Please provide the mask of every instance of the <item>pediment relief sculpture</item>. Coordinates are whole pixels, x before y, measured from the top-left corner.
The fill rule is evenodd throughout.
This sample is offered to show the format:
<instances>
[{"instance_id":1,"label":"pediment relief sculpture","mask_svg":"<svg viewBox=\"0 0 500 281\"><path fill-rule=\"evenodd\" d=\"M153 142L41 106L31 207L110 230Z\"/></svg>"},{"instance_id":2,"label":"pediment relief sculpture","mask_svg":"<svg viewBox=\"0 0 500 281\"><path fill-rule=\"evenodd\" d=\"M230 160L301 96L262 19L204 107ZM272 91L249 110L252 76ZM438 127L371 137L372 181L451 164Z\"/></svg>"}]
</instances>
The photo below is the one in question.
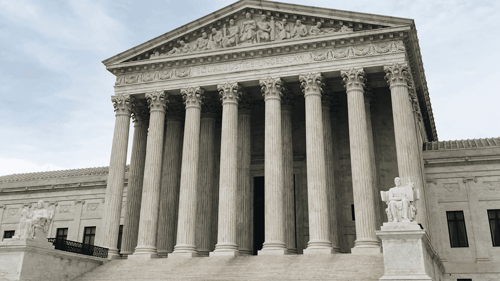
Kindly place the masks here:
<instances>
[{"instance_id":1,"label":"pediment relief sculpture","mask_svg":"<svg viewBox=\"0 0 500 281\"><path fill-rule=\"evenodd\" d=\"M245 46L274 41L290 40L321 35L344 33L350 33L354 32L354 27L350 27L346 25L341 21L337 21L337 24L332 24L336 21L331 21L331 27L324 27L324 21L311 22L305 23L300 19L289 20L285 18L280 19L273 16L268 17L266 14L254 15L250 12L246 12L243 18L237 21L233 18L228 21L229 25L223 24L219 29L210 24L207 32L203 27L199 36L185 36L179 39L175 42L170 42L143 53L127 61L131 61L160 58L212 50L241 46ZM237 18L237 14L233 16Z\"/></svg>"},{"instance_id":2,"label":"pediment relief sculpture","mask_svg":"<svg viewBox=\"0 0 500 281\"><path fill-rule=\"evenodd\" d=\"M414 183L408 182L406 186L401 186L401 179L397 176L394 181L396 186L386 191L381 191L382 201L386 202L387 206L386 211L389 223L408 222L414 222L417 214L416 201L419 200L419 195L418 191L414 187Z\"/></svg>"},{"instance_id":3,"label":"pediment relief sculpture","mask_svg":"<svg viewBox=\"0 0 500 281\"><path fill-rule=\"evenodd\" d=\"M13 239L25 239L46 238L53 216L54 212L46 209L44 205L45 205L43 200L39 200L36 205L32 208L25 206L22 212L22 217L13 237Z\"/></svg>"}]
</instances>

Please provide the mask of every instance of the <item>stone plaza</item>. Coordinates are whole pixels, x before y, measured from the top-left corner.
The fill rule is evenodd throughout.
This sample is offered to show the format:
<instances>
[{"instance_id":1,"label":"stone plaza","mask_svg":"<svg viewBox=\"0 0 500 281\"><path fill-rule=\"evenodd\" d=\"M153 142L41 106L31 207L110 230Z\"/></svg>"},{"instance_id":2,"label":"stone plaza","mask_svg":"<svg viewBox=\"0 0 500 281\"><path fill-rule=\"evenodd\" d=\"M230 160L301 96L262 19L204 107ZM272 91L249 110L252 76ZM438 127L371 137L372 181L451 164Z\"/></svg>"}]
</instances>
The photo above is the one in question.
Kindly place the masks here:
<instances>
[{"instance_id":1,"label":"stone plaza","mask_svg":"<svg viewBox=\"0 0 500 281\"><path fill-rule=\"evenodd\" d=\"M500 138L451 141L438 141L415 23L409 19L267 1L241 0L235 3L116 55L103 61L106 69L117 77L111 102L116 115L109 167L9 175L0 177L0 232L6 240L17 235L20 222L32 208L47 209L46 236L107 247L109 260L97 267L92 266L78 280L456 280L500 280Z\"/></svg>"}]
</instances>

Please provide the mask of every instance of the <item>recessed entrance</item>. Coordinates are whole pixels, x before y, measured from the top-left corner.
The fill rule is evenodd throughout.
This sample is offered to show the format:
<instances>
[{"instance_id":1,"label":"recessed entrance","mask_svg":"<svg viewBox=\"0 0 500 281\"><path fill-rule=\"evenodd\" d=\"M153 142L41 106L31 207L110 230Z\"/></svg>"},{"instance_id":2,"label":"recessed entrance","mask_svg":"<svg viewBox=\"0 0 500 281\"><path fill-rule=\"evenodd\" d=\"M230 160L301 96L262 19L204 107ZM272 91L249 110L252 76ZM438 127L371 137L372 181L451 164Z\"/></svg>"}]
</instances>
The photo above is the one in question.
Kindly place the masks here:
<instances>
[{"instance_id":1,"label":"recessed entrance","mask_svg":"<svg viewBox=\"0 0 500 281\"><path fill-rule=\"evenodd\" d=\"M264 177L262 176L260 177L254 177L254 192L253 225L253 255L257 255L257 251L262 249L263 244L265 240L265 212L264 181Z\"/></svg>"}]
</instances>

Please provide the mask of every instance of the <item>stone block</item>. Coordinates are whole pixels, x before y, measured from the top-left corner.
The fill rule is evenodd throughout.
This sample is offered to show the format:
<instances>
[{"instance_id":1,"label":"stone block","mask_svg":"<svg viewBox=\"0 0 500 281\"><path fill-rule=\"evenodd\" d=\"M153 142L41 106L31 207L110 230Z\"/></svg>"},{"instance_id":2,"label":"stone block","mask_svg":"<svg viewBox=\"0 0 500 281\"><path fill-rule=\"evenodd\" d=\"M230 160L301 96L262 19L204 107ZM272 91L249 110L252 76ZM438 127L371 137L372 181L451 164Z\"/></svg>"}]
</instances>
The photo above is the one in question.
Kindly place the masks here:
<instances>
[{"instance_id":1,"label":"stone block","mask_svg":"<svg viewBox=\"0 0 500 281\"><path fill-rule=\"evenodd\" d=\"M308 248L303 250L303 254L306 255L328 255L336 253L334 249L330 248Z\"/></svg>"},{"instance_id":2,"label":"stone block","mask_svg":"<svg viewBox=\"0 0 500 281\"><path fill-rule=\"evenodd\" d=\"M242 255L236 250L233 251L218 251L210 252L209 255L211 257L234 257Z\"/></svg>"},{"instance_id":3,"label":"stone block","mask_svg":"<svg viewBox=\"0 0 500 281\"><path fill-rule=\"evenodd\" d=\"M261 256L268 255L287 255L288 253L289 252L285 249L269 249L265 250L260 250L256 253Z\"/></svg>"}]
</instances>

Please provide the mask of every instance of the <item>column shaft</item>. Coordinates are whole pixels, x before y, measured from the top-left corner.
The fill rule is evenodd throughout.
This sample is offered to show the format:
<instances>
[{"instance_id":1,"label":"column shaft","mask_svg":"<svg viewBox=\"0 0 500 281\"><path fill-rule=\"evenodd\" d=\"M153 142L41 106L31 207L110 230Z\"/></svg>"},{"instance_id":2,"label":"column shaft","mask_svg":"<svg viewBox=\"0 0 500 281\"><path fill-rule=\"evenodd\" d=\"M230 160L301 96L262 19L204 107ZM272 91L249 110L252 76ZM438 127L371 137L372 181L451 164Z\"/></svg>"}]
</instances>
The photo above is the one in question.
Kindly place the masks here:
<instances>
[{"instance_id":1,"label":"column shaft","mask_svg":"<svg viewBox=\"0 0 500 281\"><path fill-rule=\"evenodd\" d=\"M117 245L123 196L126 163L130 122L131 98L127 95L112 97L116 113L115 127L114 129L113 140L106 193L105 200L105 210L102 222L102 228L99 232L98 245L108 248L110 257L118 255Z\"/></svg>"},{"instance_id":2,"label":"column shaft","mask_svg":"<svg viewBox=\"0 0 500 281\"><path fill-rule=\"evenodd\" d=\"M299 76L305 96L306 128L307 178L308 198L309 220L309 232L310 238L307 249L304 250L304 254L331 254L333 251L330 239L330 230L328 214L328 197L326 177L325 150L321 96L323 83L321 74L308 74Z\"/></svg>"},{"instance_id":3,"label":"column shaft","mask_svg":"<svg viewBox=\"0 0 500 281\"><path fill-rule=\"evenodd\" d=\"M198 178L198 193L197 222L196 243L198 256L208 256L211 250L212 210L212 196L214 185L214 170L215 128L215 114L206 114L202 113L201 122L200 144Z\"/></svg>"},{"instance_id":4,"label":"column shaft","mask_svg":"<svg viewBox=\"0 0 500 281\"><path fill-rule=\"evenodd\" d=\"M165 137L164 138L164 147L162 169L159 213L157 237L157 252L159 256L165 256L169 253L172 253L174 249L176 233L178 213L180 177L182 150L182 122L176 117L171 116L171 106L169 106L169 113L167 117Z\"/></svg>"},{"instance_id":5,"label":"column shaft","mask_svg":"<svg viewBox=\"0 0 500 281\"><path fill-rule=\"evenodd\" d=\"M222 118L221 141L220 164L219 198L218 221L218 240L214 251L211 256L227 255L232 256L238 255L237 234L237 217L236 213L237 209L237 188L238 180L237 176L238 146L238 100L241 93L240 86L236 83L231 84L227 83L223 85L218 85L223 107Z\"/></svg>"},{"instance_id":6,"label":"column shaft","mask_svg":"<svg viewBox=\"0 0 500 281\"><path fill-rule=\"evenodd\" d=\"M251 255L253 248L253 230L252 225L253 215L252 211L253 201L253 194L251 184L251 176L250 172L251 158L251 119L250 111L240 111L238 118L238 173L237 196L238 200L237 209L237 233L238 237L237 242L240 255Z\"/></svg>"},{"instance_id":7,"label":"column shaft","mask_svg":"<svg viewBox=\"0 0 500 281\"><path fill-rule=\"evenodd\" d=\"M373 184L373 180L368 135L367 122L364 99L364 71L352 69L342 73L347 88L348 110L349 133L352 175L353 191L355 211L356 239L355 246L352 250L352 254L371 254L380 253L380 249L379 242L375 234L376 227L375 222Z\"/></svg>"},{"instance_id":8,"label":"column shaft","mask_svg":"<svg viewBox=\"0 0 500 281\"><path fill-rule=\"evenodd\" d=\"M281 99L283 88L283 82L280 78L274 79L270 78L260 82L265 98L265 139L264 166L265 177L264 181L265 187L265 240L262 250L257 254L286 254L285 233L284 193L283 176L283 164L281 118Z\"/></svg>"},{"instance_id":9,"label":"column shaft","mask_svg":"<svg viewBox=\"0 0 500 281\"><path fill-rule=\"evenodd\" d=\"M330 229L330 234L329 238L332 244L332 247L335 252L339 252L338 242L337 219L337 206L336 197L335 174L335 168L334 161L332 128L331 124L330 109L329 104L322 106L322 112L323 130L325 150L325 163L326 181L328 197L328 213Z\"/></svg>"},{"instance_id":10,"label":"column shaft","mask_svg":"<svg viewBox=\"0 0 500 281\"><path fill-rule=\"evenodd\" d=\"M293 165L293 153L292 130L292 109L291 105L282 105L281 116L282 143L283 153L283 174L284 196L285 230L285 242L288 253L297 254L295 224L295 197Z\"/></svg>"},{"instance_id":11,"label":"column shaft","mask_svg":"<svg viewBox=\"0 0 500 281\"><path fill-rule=\"evenodd\" d=\"M191 257L196 256L196 220L197 198L198 173L199 155L200 126L201 108L201 94L203 94L203 88L195 88L181 89L186 103L186 109L182 159L179 204L177 233L176 242L173 253L168 257L183 256Z\"/></svg>"},{"instance_id":12,"label":"column shaft","mask_svg":"<svg viewBox=\"0 0 500 281\"><path fill-rule=\"evenodd\" d=\"M137 245L133 256L157 257L156 244L156 238L158 215L160 192L161 174L165 115L165 94L162 90L157 92L145 93L150 107L150 114L149 131L147 139L145 167L139 224L139 229Z\"/></svg>"},{"instance_id":13,"label":"column shaft","mask_svg":"<svg viewBox=\"0 0 500 281\"><path fill-rule=\"evenodd\" d=\"M146 119L149 115L137 115L135 122L132 148L131 155L131 160L129 172L126 204L127 204L123 228L121 254L129 255L133 254L134 250L137 245L138 232L142 193L144 173L146 152L146 148L149 120ZM144 108L149 111L147 107Z\"/></svg>"}]
</instances>

